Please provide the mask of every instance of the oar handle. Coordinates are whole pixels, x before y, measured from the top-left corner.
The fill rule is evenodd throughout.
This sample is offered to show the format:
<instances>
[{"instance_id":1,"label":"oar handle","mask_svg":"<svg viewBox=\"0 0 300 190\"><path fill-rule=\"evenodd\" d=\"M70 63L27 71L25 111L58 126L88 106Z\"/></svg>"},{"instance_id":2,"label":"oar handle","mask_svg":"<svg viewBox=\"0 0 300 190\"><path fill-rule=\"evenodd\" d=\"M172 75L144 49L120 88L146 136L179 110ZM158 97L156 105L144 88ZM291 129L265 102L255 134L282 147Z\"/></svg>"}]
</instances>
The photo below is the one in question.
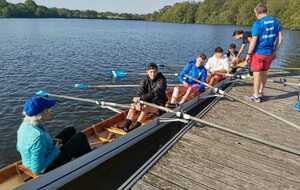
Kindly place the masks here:
<instances>
[{"instance_id":1,"label":"oar handle","mask_svg":"<svg viewBox=\"0 0 300 190\"><path fill-rule=\"evenodd\" d=\"M198 84L202 84L208 87L209 88L213 89L215 93L219 93L219 94L223 95L226 93L224 91L218 88L211 86L213 85L208 84L205 82L203 82L195 78L188 75L185 75L185 77L190 79L198 83Z\"/></svg>"}]
</instances>

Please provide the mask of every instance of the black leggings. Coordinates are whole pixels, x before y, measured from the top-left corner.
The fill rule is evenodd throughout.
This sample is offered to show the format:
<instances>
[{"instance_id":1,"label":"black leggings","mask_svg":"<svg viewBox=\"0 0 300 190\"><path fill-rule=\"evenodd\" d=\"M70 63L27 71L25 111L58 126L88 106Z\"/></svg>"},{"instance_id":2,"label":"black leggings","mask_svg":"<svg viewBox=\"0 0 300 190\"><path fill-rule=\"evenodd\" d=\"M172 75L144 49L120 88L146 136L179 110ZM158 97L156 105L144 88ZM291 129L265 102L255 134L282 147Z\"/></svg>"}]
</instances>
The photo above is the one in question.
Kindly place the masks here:
<instances>
[{"instance_id":1,"label":"black leggings","mask_svg":"<svg viewBox=\"0 0 300 190\"><path fill-rule=\"evenodd\" d=\"M56 168L70 161L71 161L72 158L76 158L81 156L85 154L90 151L91 151L87 138L84 133L80 132L76 133L76 131L74 127L69 127L64 129L55 137L62 140L62 144L63 144L59 151L61 151L57 158L49 165L45 171L46 172L47 172Z\"/></svg>"}]
</instances>

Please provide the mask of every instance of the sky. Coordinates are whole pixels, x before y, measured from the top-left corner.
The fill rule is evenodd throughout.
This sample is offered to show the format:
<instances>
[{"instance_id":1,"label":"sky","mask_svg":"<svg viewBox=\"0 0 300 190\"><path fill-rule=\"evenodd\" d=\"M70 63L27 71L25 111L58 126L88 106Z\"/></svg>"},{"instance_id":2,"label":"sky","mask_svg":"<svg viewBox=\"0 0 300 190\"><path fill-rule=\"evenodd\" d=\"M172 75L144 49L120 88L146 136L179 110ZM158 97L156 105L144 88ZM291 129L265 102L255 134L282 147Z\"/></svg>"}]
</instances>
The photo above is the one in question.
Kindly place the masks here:
<instances>
[{"instance_id":1,"label":"sky","mask_svg":"<svg viewBox=\"0 0 300 190\"><path fill-rule=\"evenodd\" d=\"M122 13L126 12L127 13L139 13L137 14L151 13L155 11L160 9L166 5L172 5L177 2L182 2L187 0L33 0L39 5L43 5L49 7L54 7L61 8L85 10L89 9L91 10L95 10L99 12L108 11ZM26 0L6 0L12 3L18 3L23 2Z\"/></svg>"}]
</instances>

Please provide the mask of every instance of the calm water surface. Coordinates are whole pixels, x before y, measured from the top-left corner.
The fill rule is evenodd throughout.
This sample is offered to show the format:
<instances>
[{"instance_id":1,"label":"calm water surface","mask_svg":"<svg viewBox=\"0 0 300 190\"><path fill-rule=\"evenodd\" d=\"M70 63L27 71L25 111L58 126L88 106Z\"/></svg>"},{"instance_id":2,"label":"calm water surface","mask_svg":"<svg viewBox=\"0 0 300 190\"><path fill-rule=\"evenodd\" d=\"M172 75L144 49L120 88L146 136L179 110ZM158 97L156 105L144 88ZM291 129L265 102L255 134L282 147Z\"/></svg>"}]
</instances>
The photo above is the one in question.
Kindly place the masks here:
<instances>
[{"instance_id":1,"label":"calm water surface","mask_svg":"<svg viewBox=\"0 0 300 190\"><path fill-rule=\"evenodd\" d=\"M45 90L51 93L96 99L104 98L104 100L122 103L129 102L135 93L134 89L79 90L74 88L74 84L82 82L90 84L136 84L140 78L134 75L135 72L144 72L147 63L152 62L167 65L161 70L169 73L178 71L178 65L183 65L199 52L203 52L211 56L215 47L220 46L225 49L229 43L234 42L231 37L233 30L238 29L249 29L232 26L188 25L144 22L138 21L127 21L59 19L0 19L0 132L0 167L19 159L18 155L15 149L16 137L16 132L22 120L22 107L25 98L31 96L39 90ZM55 134L63 127L73 126L80 130L96 122L104 119L112 115L111 111L100 109L95 105L65 100L59 100L54 112L55 119L48 124L50 133ZM284 31L285 39L277 60L273 63L273 67L286 66L300 66L300 32ZM132 74L125 79L114 82L108 72L116 68L125 70ZM169 82L174 82L174 78L169 77Z\"/></svg>"}]
</instances>

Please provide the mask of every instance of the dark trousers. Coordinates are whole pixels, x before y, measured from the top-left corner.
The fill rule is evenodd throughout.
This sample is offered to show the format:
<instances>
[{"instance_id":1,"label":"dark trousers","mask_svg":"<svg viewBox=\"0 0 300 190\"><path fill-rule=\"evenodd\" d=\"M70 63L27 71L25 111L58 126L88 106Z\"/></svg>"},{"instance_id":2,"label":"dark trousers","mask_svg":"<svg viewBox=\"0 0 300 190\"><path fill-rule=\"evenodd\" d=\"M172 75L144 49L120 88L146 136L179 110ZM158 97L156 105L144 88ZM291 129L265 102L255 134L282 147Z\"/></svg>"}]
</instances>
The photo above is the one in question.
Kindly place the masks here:
<instances>
[{"instance_id":1,"label":"dark trousers","mask_svg":"<svg viewBox=\"0 0 300 190\"><path fill-rule=\"evenodd\" d=\"M80 132L76 133L76 131L74 127L69 127L64 129L55 137L62 140L62 144L63 144L59 151L61 151L57 158L49 165L45 172L47 172L56 168L70 161L71 161L72 158L76 158L81 156L85 154L90 151L91 151L87 138L84 133Z\"/></svg>"}]
</instances>

